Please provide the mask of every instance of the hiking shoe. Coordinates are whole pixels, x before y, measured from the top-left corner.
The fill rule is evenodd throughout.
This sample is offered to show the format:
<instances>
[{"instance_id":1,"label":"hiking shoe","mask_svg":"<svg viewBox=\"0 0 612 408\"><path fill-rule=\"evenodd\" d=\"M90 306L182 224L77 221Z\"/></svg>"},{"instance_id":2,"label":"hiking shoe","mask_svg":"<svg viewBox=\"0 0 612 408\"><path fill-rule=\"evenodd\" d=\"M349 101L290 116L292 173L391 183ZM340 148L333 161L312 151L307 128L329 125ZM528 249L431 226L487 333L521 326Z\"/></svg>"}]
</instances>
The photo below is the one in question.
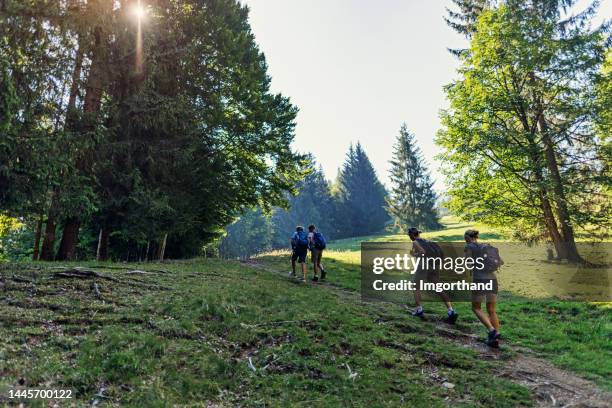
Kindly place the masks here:
<instances>
[{"instance_id":1,"label":"hiking shoe","mask_svg":"<svg viewBox=\"0 0 612 408\"><path fill-rule=\"evenodd\" d=\"M452 313L447 315L447 316L444 320L447 324L454 325L456 322L459 315L454 311L452 311Z\"/></svg>"},{"instance_id":2,"label":"hiking shoe","mask_svg":"<svg viewBox=\"0 0 612 408\"><path fill-rule=\"evenodd\" d=\"M499 348L499 344L498 340L491 340L487 339L486 344L490 347L495 348Z\"/></svg>"},{"instance_id":3,"label":"hiking shoe","mask_svg":"<svg viewBox=\"0 0 612 408\"><path fill-rule=\"evenodd\" d=\"M325 270L321 269L321 278L319 279L324 280L326 279L326 274Z\"/></svg>"},{"instance_id":4,"label":"hiking shoe","mask_svg":"<svg viewBox=\"0 0 612 408\"><path fill-rule=\"evenodd\" d=\"M411 312L411 314L413 317L417 317L423 319L424 319L424 310L420 309L422 310L415 310Z\"/></svg>"},{"instance_id":5,"label":"hiking shoe","mask_svg":"<svg viewBox=\"0 0 612 408\"><path fill-rule=\"evenodd\" d=\"M290 271L288 274L289 277L291 278L295 278L296 276L296 274Z\"/></svg>"},{"instance_id":6,"label":"hiking shoe","mask_svg":"<svg viewBox=\"0 0 612 408\"><path fill-rule=\"evenodd\" d=\"M319 279L318 276L314 276L312 279L313 282L318 282Z\"/></svg>"},{"instance_id":7,"label":"hiking shoe","mask_svg":"<svg viewBox=\"0 0 612 408\"><path fill-rule=\"evenodd\" d=\"M499 344L498 340L501 336L499 332L498 332L494 329L488 333L486 344L491 347L498 348Z\"/></svg>"}]
</instances>

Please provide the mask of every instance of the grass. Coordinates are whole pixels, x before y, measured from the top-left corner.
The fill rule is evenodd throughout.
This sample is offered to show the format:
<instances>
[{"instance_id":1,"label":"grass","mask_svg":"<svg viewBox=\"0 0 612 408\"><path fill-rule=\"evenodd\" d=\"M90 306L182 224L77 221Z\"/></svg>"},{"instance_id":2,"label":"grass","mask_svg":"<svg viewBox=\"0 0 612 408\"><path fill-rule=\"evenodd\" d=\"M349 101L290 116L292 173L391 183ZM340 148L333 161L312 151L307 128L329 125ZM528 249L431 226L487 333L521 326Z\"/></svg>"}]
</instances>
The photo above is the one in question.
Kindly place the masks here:
<instances>
[{"instance_id":1,"label":"grass","mask_svg":"<svg viewBox=\"0 0 612 408\"><path fill-rule=\"evenodd\" d=\"M95 400L114 406L216 405L221 406L392 406L439 407L443 406L476 407L529 405L532 397L527 389L490 374L499 362L480 360L474 352L435 336L433 328L406 318L404 311L393 305L359 303L349 291L346 296L318 287L299 285L262 269L231 261L195 260L158 265L130 265L142 269L166 269L171 272L146 275L127 275L125 271L97 269L119 280L96 279L102 297L95 296L89 279L52 279L53 270L42 264L5 264L0 271L5 285L0 298L0 386L67 387L77 390L74 405L84 406ZM442 387L443 381L455 384L453 389Z\"/></svg>"},{"instance_id":2,"label":"grass","mask_svg":"<svg viewBox=\"0 0 612 408\"><path fill-rule=\"evenodd\" d=\"M560 301L557 296L568 293L568 289L562 285L553 285L549 282L573 277L572 288L586 289L593 288L575 281L576 272L588 276L588 274L604 275L603 287L609 291L609 270L576 270L575 266L560 264L547 264L538 260L541 255L536 247L522 247L520 251L508 249L503 242L506 236L503 232L481 225L463 223L451 217L443 219L446 229L423 234L425 238L440 242L463 241L463 232L469 228L479 229L483 241L497 243L506 263L498 275L501 290L498 308L504 336L516 345L529 348L563 368L571 370L586 378L593 380L606 389L612 391L612 379L609 375L612 370L612 303L599 303ZM356 291L360 290L360 246L362 241L378 242L393 241L409 241L405 235L380 235L339 240L332 242L324 253L323 265L330 271L328 281L333 285ZM456 308L461 316L460 327L468 331L482 335L484 330L472 314L469 303L457 303ZM276 252L261 257L262 261L277 269L287 269L288 253ZM443 308L437 304L429 304L428 308L434 313L444 314Z\"/></svg>"},{"instance_id":3,"label":"grass","mask_svg":"<svg viewBox=\"0 0 612 408\"><path fill-rule=\"evenodd\" d=\"M10 386L73 388L76 392L75 406L87 406L94 402L112 406L319 406L510 407L531 405L534 397L528 389L495 374L516 351L504 350L496 360L483 359L478 353L440 336L434 325L409 318L403 308L389 303L366 303L359 301L360 277L359 239L332 242L324 255L330 283L339 290L297 284L272 272L288 271L288 253L280 251L257 257L257 265L228 261L204 259L160 264L83 264L115 279L95 278L101 296L96 296L91 279L53 279L57 264L32 263L0 264L0 389ZM529 299L525 294L506 292L508 300L499 304L504 336L514 344L525 347L612 390L612 382L609 378L612 328L609 305ZM456 305L461 317L458 330L485 335L466 303ZM436 240L454 239L465 226L455 222L445 231L436 232ZM443 314L441 304L427 305L430 313ZM393 241L402 237L380 235L368 239ZM126 274L131 269L149 270L149 274ZM446 381L455 385L452 389L442 386ZM30 406L47 406L40 401Z\"/></svg>"}]
</instances>

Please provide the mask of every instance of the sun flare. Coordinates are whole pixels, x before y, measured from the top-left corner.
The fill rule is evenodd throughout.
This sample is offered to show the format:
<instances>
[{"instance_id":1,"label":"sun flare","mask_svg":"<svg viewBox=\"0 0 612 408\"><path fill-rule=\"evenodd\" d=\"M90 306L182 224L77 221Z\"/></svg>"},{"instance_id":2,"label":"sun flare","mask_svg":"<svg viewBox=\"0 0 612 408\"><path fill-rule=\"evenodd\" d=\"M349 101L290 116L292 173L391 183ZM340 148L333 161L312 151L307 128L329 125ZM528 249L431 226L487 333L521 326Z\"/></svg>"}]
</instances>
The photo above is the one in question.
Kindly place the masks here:
<instances>
[{"instance_id":1,"label":"sun flare","mask_svg":"<svg viewBox=\"0 0 612 408\"><path fill-rule=\"evenodd\" d=\"M140 20L144 18L146 14L146 11L144 7L140 4L139 4L134 7L134 15Z\"/></svg>"}]
</instances>

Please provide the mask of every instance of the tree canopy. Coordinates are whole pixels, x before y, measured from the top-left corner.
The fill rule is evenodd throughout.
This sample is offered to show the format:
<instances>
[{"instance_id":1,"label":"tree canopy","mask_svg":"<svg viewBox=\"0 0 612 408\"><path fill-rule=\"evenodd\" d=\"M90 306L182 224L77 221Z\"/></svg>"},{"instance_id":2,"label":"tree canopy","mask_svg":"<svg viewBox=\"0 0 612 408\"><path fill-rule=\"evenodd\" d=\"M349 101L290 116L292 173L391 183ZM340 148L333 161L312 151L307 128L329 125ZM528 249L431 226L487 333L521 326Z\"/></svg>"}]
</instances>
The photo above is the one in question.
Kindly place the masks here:
<instances>
[{"instance_id":1,"label":"tree canopy","mask_svg":"<svg viewBox=\"0 0 612 408\"><path fill-rule=\"evenodd\" d=\"M594 7L568 20L560 18L565 2L509 2L487 9L479 15L469 49L461 55L460 79L445 88L451 107L442 113L443 128L436 141L445 149L440 158L446 163L445 171L450 187L450 209L469 218L495 225L514 225L518 236L524 239L547 237L554 242L559 257L574 260L579 260L574 241L574 229L578 226L609 226L609 195L603 186L609 185L609 161L602 148L602 138L594 125L597 121L596 86L605 53L604 28L590 29L587 24L594 11Z\"/></svg>"},{"instance_id":2,"label":"tree canopy","mask_svg":"<svg viewBox=\"0 0 612 408\"><path fill-rule=\"evenodd\" d=\"M248 9L235 0L200 0L143 2L145 17L134 17L135 1L123 0L111 8L112 2L84 1L7 1L2 12L0 55L2 73L2 127L0 208L21 216L44 217L46 225L42 254L44 259L69 259L75 257L80 229L100 230L99 256L108 256L108 243L123 248L149 248L169 236L168 251L185 255L221 233L222 228L246 208L258 205L267 208L285 203L286 195L304 175L304 157L291 150L297 110L285 96L271 93L265 58L256 45L248 21ZM58 225L63 235L58 248L55 236Z\"/></svg>"}]
</instances>

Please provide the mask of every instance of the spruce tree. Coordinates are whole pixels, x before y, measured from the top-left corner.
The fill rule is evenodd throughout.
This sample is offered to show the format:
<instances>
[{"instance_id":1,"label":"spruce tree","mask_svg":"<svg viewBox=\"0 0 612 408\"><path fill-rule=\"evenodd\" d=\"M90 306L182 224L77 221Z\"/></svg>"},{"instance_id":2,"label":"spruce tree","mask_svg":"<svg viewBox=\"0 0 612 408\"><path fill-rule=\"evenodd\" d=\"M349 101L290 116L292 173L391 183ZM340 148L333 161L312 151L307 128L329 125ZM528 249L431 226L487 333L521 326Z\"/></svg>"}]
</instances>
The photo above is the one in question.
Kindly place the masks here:
<instances>
[{"instance_id":1,"label":"spruce tree","mask_svg":"<svg viewBox=\"0 0 612 408\"><path fill-rule=\"evenodd\" d=\"M430 230L440 228L438 212L435 207L437 196L433 189L433 184L426 166L420 148L416 145L415 136L408 131L406 124L403 123L396 141L393 158L390 162L392 167L390 171L390 176L392 187L387 200L387 209L394 221L395 227L405 233L409 227L414 226Z\"/></svg>"},{"instance_id":2,"label":"spruce tree","mask_svg":"<svg viewBox=\"0 0 612 408\"><path fill-rule=\"evenodd\" d=\"M310 224L315 224L320 231L323 232L328 239L336 237L337 233L333 220L334 204L329 185L321 168L316 169L314 161L310 165L310 173L297 186L298 193L294 196L289 196L289 203L287 208L277 208L274 212L272 219L274 231L274 236L273 245L276 247L283 247L287 245L289 237L293 232L297 224L306 226Z\"/></svg>"},{"instance_id":3,"label":"spruce tree","mask_svg":"<svg viewBox=\"0 0 612 408\"><path fill-rule=\"evenodd\" d=\"M357 143L355 147L351 145L345 162L340 172L337 184L337 205L335 218L339 228L338 234L345 237L366 235L379 232L384 229L385 225L389 219L385 209L386 190L379 180L371 163L361 145Z\"/></svg>"},{"instance_id":4,"label":"spruce tree","mask_svg":"<svg viewBox=\"0 0 612 408\"><path fill-rule=\"evenodd\" d=\"M492 0L452 0L458 11L454 11L448 8L447 9L448 16L444 18L448 25L457 32L469 38L471 38L475 31L476 27L476 22L479 16L485 8L491 5Z\"/></svg>"}]
</instances>

